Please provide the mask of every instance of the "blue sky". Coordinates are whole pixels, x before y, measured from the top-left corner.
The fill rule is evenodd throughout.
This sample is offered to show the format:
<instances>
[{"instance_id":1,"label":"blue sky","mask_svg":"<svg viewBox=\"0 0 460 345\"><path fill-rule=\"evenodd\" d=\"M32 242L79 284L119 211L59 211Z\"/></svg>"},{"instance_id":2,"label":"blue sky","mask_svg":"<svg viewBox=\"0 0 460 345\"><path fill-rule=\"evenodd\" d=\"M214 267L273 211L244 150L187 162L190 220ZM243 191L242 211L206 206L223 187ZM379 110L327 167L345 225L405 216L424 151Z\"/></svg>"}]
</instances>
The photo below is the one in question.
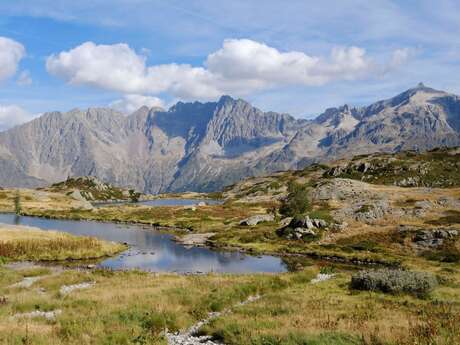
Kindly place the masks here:
<instances>
[{"instance_id":1,"label":"blue sky","mask_svg":"<svg viewBox=\"0 0 460 345\"><path fill-rule=\"evenodd\" d=\"M43 112L57 110L66 111L76 107L111 106L126 112L131 111L141 104L168 106L179 100L213 100L223 93L246 99L262 109L287 112L299 117L313 117L328 107L344 104L361 105L392 96L423 81L426 85L460 94L458 78L460 70L460 3L456 1L363 1L359 0L309 1L235 0L231 1L123 0L101 1L0 0L0 68L0 130L29 119Z\"/></svg>"}]
</instances>

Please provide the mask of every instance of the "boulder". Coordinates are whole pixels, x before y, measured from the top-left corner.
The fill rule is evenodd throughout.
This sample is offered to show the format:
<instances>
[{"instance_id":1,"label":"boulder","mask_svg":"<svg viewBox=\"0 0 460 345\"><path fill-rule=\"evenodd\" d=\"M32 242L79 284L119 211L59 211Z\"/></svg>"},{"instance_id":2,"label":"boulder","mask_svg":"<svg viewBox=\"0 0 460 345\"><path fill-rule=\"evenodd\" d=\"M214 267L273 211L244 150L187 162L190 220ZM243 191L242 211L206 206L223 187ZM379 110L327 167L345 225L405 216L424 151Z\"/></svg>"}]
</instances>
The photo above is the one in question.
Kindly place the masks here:
<instances>
[{"instance_id":1,"label":"boulder","mask_svg":"<svg viewBox=\"0 0 460 345\"><path fill-rule=\"evenodd\" d=\"M315 228L315 226L309 216L304 216L306 217L298 218L293 218L289 224L289 227L294 228L298 227L299 228L304 228L311 229Z\"/></svg>"},{"instance_id":2,"label":"boulder","mask_svg":"<svg viewBox=\"0 0 460 345\"><path fill-rule=\"evenodd\" d=\"M70 195L73 199L81 202L81 208L85 210L90 210L94 209L93 205L87 200L82 196L79 190L74 190Z\"/></svg>"},{"instance_id":3,"label":"boulder","mask_svg":"<svg viewBox=\"0 0 460 345\"><path fill-rule=\"evenodd\" d=\"M288 217L284 218L280 220L280 224L284 227L290 224L293 218L294 217Z\"/></svg>"},{"instance_id":4,"label":"boulder","mask_svg":"<svg viewBox=\"0 0 460 345\"><path fill-rule=\"evenodd\" d=\"M441 229L429 230L418 230L415 235L412 241L418 246L434 248L438 247L444 244L445 240L452 240L456 238L459 234L459 230L455 229L447 229L439 228Z\"/></svg>"},{"instance_id":5,"label":"boulder","mask_svg":"<svg viewBox=\"0 0 460 345\"><path fill-rule=\"evenodd\" d=\"M240 221L240 225L247 226L254 226L262 222L269 222L274 221L274 215L270 214L265 214L267 215L257 215L249 217Z\"/></svg>"}]
</instances>

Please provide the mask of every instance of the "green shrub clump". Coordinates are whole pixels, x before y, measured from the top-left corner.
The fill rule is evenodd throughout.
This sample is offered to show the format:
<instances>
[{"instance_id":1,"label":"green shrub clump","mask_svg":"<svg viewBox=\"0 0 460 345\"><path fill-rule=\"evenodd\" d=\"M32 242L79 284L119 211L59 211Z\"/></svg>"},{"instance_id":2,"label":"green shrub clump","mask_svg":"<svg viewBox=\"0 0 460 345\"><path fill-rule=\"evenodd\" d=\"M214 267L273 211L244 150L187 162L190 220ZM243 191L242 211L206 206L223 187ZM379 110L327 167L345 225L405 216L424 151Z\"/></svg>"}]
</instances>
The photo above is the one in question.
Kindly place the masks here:
<instances>
[{"instance_id":1,"label":"green shrub clump","mask_svg":"<svg viewBox=\"0 0 460 345\"><path fill-rule=\"evenodd\" d=\"M288 196L283 202L280 208L280 213L286 216L290 216L291 217L304 215L310 208L310 202L308 196L308 186L303 185L295 182L290 182L288 186Z\"/></svg>"},{"instance_id":2,"label":"green shrub clump","mask_svg":"<svg viewBox=\"0 0 460 345\"><path fill-rule=\"evenodd\" d=\"M418 296L422 296L426 295L436 287L438 283L435 276L426 272L420 272L406 271L398 269L382 269L376 270L361 271L353 275L351 281L351 288L359 290L380 291L386 293L398 294L399 293L408 293Z\"/></svg>"}]
</instances>

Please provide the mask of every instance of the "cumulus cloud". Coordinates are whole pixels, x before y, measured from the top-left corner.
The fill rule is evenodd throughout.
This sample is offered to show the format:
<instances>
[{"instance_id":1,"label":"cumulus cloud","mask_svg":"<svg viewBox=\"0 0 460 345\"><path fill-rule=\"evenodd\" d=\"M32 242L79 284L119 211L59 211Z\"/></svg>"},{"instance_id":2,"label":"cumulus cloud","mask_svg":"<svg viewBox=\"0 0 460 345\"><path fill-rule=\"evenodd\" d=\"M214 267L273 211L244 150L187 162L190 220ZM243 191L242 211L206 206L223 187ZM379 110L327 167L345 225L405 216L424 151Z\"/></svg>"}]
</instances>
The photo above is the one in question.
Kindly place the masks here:
<instances>
[{"instance_id":1,"label":"cumulus cloud","mask_svg":"<svg viewBox=\"0 0 460 345\"><path fill-rule=\"evenodd\" d=\"M166 92L177 98L186 99L213 99L222 94L245 95L255 91L278 87L296 85L320 85L339 80L353 80L373 76L380 68L366 53L364 49L356 47L334 48L329 57L312 56L296 51L282 52L265 44L247 39L230 39L224 41L222 48L210 54L199 68L186 64L166 64L147 66L145 56L137 53L126 44L98 45L92 42L87 42L68 51L64 51L48 57L46 64L48 72L63 79L72 84L86 84L130 94L155 95Z\"/></svg>"},{"instance_id":2,"label":"cumulus cloud","mask_svg":"<svg viewBox=\"0 0 460 345\"><path fill-rule=\"evenodd\" d=\"M133 94L123 95L123 99L116 100L110 104L111 107L121 112L128 114L132 113L137 110L142 106L146 106L150 108L155 107L159 107L164 108L164 104L163 104L162 100L156 97L148 96Z\"/></svg>"},{"instance_id":3,"label":"cumulus cloud","mask_svg":"<svg viewBox=\"0 0 460 345\"><path fill-rule=\"evenodd\" d=\"M0 37L0 81L4 80L12 76L16 73L19 62L24 57L25 53L25 49L23 45L11 39L4 37Z\"/></svg>"},{"instance_id":4,"label":"cumulus cloud","mask_svg":"<svg viewBox=\"0 0 460 345\"><path fill-rule=\"evenodd\" d=\"M2 131L31 120L34 116L22 108L16 105L0 105L0 131Z\"/></svg>"},{"instance_id":5,"label":"cumulus cloud","mask_svg":"<svg viewBox=\"0 0 460 345\"><path fill-rule=\"evenodd\" d=\"M227 80L241 80L252 81L261 86L282 84L287 85L291 84L318 85L334 80L345 79L355 79L361 77L370 71L372 67L372 60L366 57L364 49L354 47L333 49L330 58L310 56L302 52L281 52L276 49L261 43L246 39L232 39L224 41L223 47L216 52L209 55L206 64L210 72L223 77Z\"/></svg>"}]
</instances>

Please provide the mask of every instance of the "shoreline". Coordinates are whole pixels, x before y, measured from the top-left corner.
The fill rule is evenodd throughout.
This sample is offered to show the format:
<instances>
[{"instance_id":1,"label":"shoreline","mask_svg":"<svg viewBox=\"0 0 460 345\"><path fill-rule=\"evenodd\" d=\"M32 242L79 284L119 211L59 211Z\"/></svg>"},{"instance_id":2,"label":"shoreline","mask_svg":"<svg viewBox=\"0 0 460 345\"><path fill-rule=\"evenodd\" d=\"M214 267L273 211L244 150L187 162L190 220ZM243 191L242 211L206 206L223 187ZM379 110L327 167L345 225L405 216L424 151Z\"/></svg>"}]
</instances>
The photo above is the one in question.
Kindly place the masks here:
<instances>
[{"instance_id":1,"label":"shoreline","mask_svg":"<svg viewBox=\"0 0 460 345\"><path fill-rule=\"evenodd\" d=\"M311 251L304 253L294 252L258 251L252 248L247 248L235 246L221 245L217 242L213 242L208 239L201 243L190 244L182 243L181 236L193 235L202 236L204 233L195 233L190 229L157 224L138 221L105 220L86 218L75 218L62 216L54 217L47 215L38 215L31 213L24 212L20 216L34 217L48 219L74 221L82 221L102 223L107 223L133 225L140 225L145 227L145 230L154 230L171 235L171 240L179 243L184 246L204 247L214 251L220 251L237 252L252 256L272 256L280 258L299 258L315 260L320 260L360 266L371 266L400 267L402 262L389 261L374 259L367 257L360 258L356 257L349 258L335 253L328 253L316 251ZM0 213L12 214L12 212L4 212L0 211Z\"/></svg>"}]
</instances>

